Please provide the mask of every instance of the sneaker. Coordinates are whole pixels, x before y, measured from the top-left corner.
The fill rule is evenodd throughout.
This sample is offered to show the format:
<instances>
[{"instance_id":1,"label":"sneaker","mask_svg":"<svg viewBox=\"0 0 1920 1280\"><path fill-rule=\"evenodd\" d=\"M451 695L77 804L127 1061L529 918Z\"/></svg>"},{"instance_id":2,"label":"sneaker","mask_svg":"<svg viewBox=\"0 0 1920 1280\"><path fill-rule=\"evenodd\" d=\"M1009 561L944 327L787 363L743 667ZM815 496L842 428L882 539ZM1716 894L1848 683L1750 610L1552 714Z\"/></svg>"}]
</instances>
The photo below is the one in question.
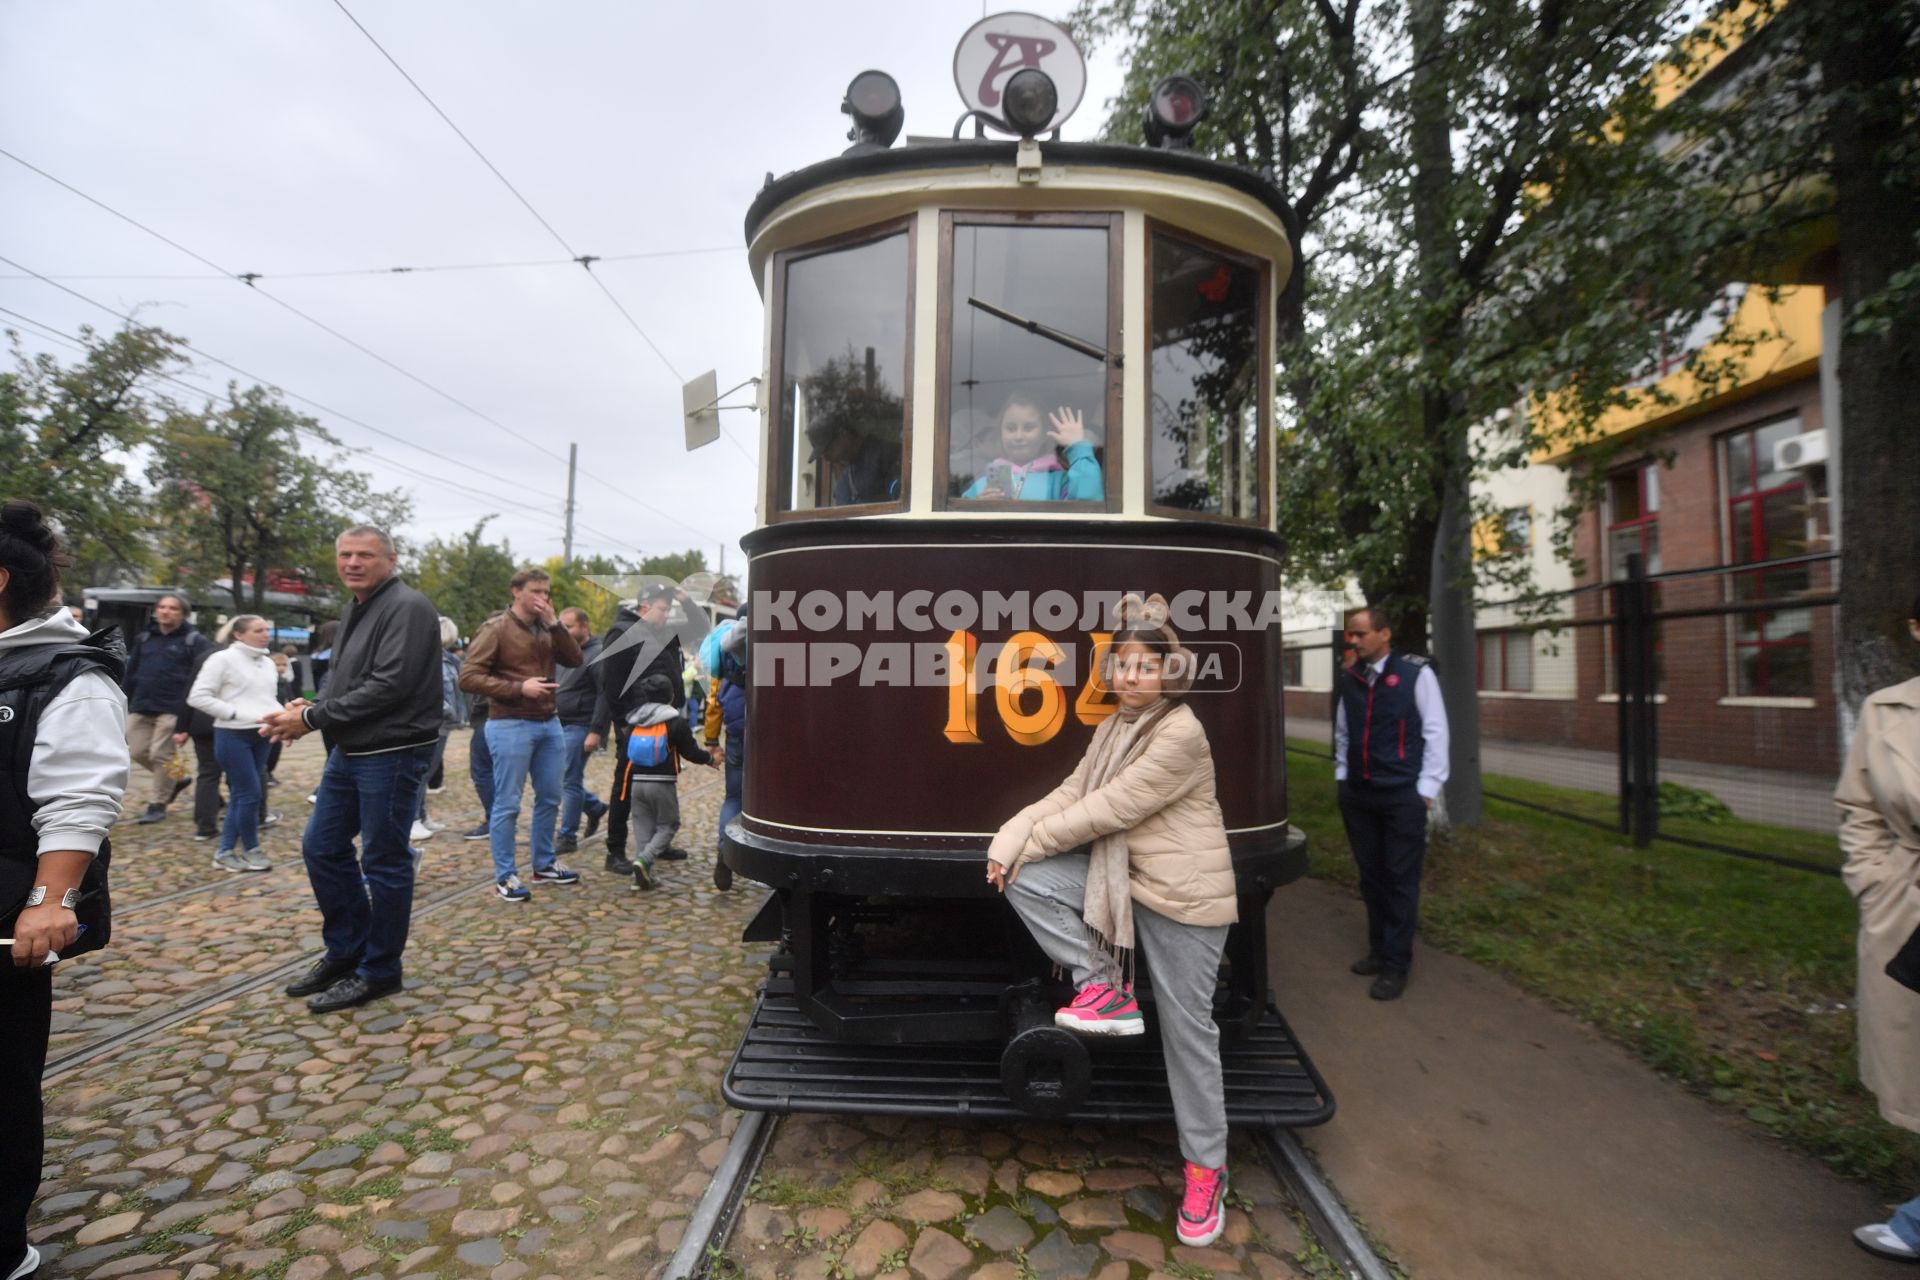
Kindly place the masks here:
<instances>
[{"instance_id":1,"label":"sneaker","mask_svg":"<svg viewBox=\"0 0 1920 1280\"><path fill-rule=\"evenodd\" d=\"M578 885L581 879L579 874L561 863L556 862L545 868L536 869L532 875L534 882L561 885Z\"/></svg>"},{"instance_id":2,"label":"sneaker","mask_svg":"<svg viewBox=\"0 0 1920 1280\"><path fill-rule=\"evenodd\" d=\"M607 812L607 808L603 806L598 810L587 813L585 830L582 839L587 840L593 839Z\"/></svg>"},{"instance_id":3,"label":"sneaker","mask_svg":"<svg viewBox=\"0 0 1920 1280\"><path fill-rule=\"evenodd\" d=\"M1904 1262L1920 1262L1920 1251L1908 1245L1885 1223L1876 1223L1856 1228L1852 1234L1856 1243L1863 1249L1879 1257Z\"/></svg>"},{"instance_id":4,"label":"sneaker","mask_svg":"<svg viewBox=\"0 0 1920 1280\"><path fill-rule=\"evenodd\" d=\"M629 862L623 855L610 854L605 858L604 863L605 870L612 874L630 877L633 873L635 868L633 863Z\"/></svg>"},{"instance_id":5,"label":"sneaker","mask_svg":"<svg viewBox=\"0 0 1920 1280\"><path fill-rule=\"evenodd\" d=\"M445 830L448 824L445 822L429 818L425 820L425 826L431 831L436 833Z\"/></svg>"},{"instance_id":6,"label":"sneaker","mask_svg":"<svg viewBox=\"0 0 1920 1280\"><path fill-rule=\"evenodd\" d=\"M270 788L281 786L280 780L276 777L269 775L266 779L265 785Z\"/></svg>"},{"instance_id":7,"label":"sneaker","mask_svg":"<svg viewBox=\"0 0 1920 1280\"><path fill-rule=\"evenodd\" d=\"M1349 970L1352 974L1363 976L1372 976L1380 974L1386 966L1383 958L1376 953L1371 952L1349 965Z\"/></svg>"},{"instance_id":8,"label":"sneaker","mask_svg":"<svg viewBox=\"0 0 1920 1280\"><path fill-rule=\"evenodd\" d=\"M1224 1222L1224 1199L1228 1184L1226 1168L1210 1169L1188 1161L1185 1166L1185 1191L1177 1222L1177 1236L1183 1244L1193 1247L1204 1247L1213 1243L1222 1233Z\"/></svg>"},{"instance_id":9,"label":"sneaker","mask_svg":"<svg viewBox=\"0 0 1920 1280\"><path fill-rule=\"evenodd\" d=\"M196 843L216 839L219 833L216 831L211 831L199 832L197 831L192 838Z\"/></svg>"},{"instance_id":10,"label":"sneaker","mask_svg":"<svg viewBox=\"0 0 1920 1280\"><path fill-rule=\"evenodd\" d=\"M408 850L414 874L417 881L424 859L424 852L416 846L409 845Z\"/></svg>"},{"instance_id":11,"label":"sneaker","mask_svg":"<svg viewBox=\"0 0 1920 1280\"><path fill-rule=\"evenodd\" d=\"M497 893L501 899L511 902L525 902L530 900L531 894L516 874L511 874L497 881Z\"/></svg>"},{"instance_id":12,"label":"sneaker","mask_svg":"<svg viewBox=\"0 0 1920 1280\"><path fill-rule=\"evenodd\" d=\"M273 865L261 849L256 848L245 851L241 856L246 870L250 872L266 872L271 870Z\"/></svg>"},{"instance_id":13,"label":"sneaker","mask_svg":"<svg viewBox=\"0 0 1920 1280\"><path fill-rule=\"evenodd\" d=\"M1104 983L1088 983L1068 1006L1057 1011L1054 1020L1056 1026L1083 1034L1110 1036L1130 1036L1144 1034L1144 1020L1130 986L1115 987Z\"/></svg>"},{"instance_id":14,"label":"sneaker","mask_svg":"<svg viewBox=\"0 0 1920 1280\"><path fill-rule=\"evenodd\" d=\"M555 847L556 854L565 854L577 852L578 848L578 840L572 836L563 835L556 838Z\"/></svg>"},{"instance_id":15,"label":"sneaker","mask_svg":"<svg viewBox=\"0 0 1920 1280\"><path fill-rule=\"evenodd\" d=\"M427 795L438 795L444 792L444 785L439 786L429 786L426 790Z\"/></svg>"},{"instance_id":16,"label":"sneaker","mask_svg":"<svg viewBox=\"0 0 1920 1280\"><path fill-rule=\"evenodd\" d=\"M635 891L650 891L658 888L660 883L650 863L644 860L633 861L633 882L632 886Z\"/></svg>"},{"instance_id":17,"label":"sneaker","mask_svg":"<svg viewBox=\"0 0 1920 1280\"><path fill-rule=\"evenodd\" d=\"M419 844L431 839L435 832L422 821L416 819L410 828L409 839L410 843Z\"/></svg>"},{"instance_id":18,"label":"sneaker","mask_svg":"<svg viewBox=\"0 0 1920 1280\"><path fill-rule=\"evenodd\" d=\"M250 870L243 855L232 849L224 849L216 852L212 859L212 865L216 869L232 873L243 873Z\"/></svg>"},{"instance_id":19,"label":"sneaker","mask_svg":"<svg viewBox=\"0 0 1920 1280\"><path fill-rule=\"evenodd\" d=\"M8 1273L7 1280L23 1280L34 1275L41 1265L42 1257L35 1247L29 1244L20 1263Z\"/></svg>"},{"instance_id":20,"label":"sneaker","mask_svg":"<svg viewBox=\"0 0 1920 1280\"><path fill-rule=\"evenodd\" d=\"M689 855L685 849L675 846L671 846L661 852L660 859L666 861L679 861L686 860Z\"/></svg>"},{"instance_id":21,"label":"sneaker","mask_svg":"<svg viewBox=\"0 0 1920 1280\"><path fill-rule=\"evenodd\" d=\"M147 825L159 823L166 817L166 806L159 803L150 803L136 821L139 825Z\"/></svg>"},{"instance_id":22,"label":"sneaker","mask_svg":"<svg viewBox=\"0 0 1920 1280\"><path fill-rule=\"evenodd\" d=\"M490 830L488 825L484 823L463 833L461 838L468 842L482 841L490 839Z\"/></svg>"},{"instance_id":23,"label":"sneaker","mask_svg":"<svg viewBox=\"0 0 1920 1280\"><path fill-rule=\"evenodd\" d=\"M269 813L259 821L258 826L261 829L267 829L280 823L283 817L278 811Z\"/></svg>"},{"instance_id":24,"label":"sneaker","mask_svg":"<svg viewBox=\"0 0 1920 1280\"><path fill-rule=\"evenodd\" d=\"M317 792L310 792L306 798L306 802L310 805L317 805Z\"/></svg>"}]
</instances>

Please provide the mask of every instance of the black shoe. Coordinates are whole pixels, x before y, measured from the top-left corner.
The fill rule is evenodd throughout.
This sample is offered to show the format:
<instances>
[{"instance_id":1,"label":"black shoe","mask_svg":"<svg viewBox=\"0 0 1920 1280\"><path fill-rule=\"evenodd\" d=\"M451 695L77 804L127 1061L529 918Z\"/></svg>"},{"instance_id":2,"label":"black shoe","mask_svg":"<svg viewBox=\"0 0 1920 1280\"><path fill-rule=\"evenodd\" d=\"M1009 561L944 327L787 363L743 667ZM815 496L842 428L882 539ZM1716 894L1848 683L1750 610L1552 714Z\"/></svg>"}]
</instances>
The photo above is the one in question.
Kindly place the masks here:
<instances>
[{"instance_id":1,"label":"black shoe","mask_svg":"<svg viewBox=\"0 0 1920 1280\"><path fill-rule=\"evenodd\" d=\"M1407 971L1395 968L1385 968L1369 987L1369 996L1375 1000L1388 1001L1398 999L1404 991L1407 981Z\"/></svg>"},{"instance_id":2,"label":"black shoe","mask_svg":"<svg viewBox=\"0 0 1920 1280\"><path fill-rule=\"evenodd\" d=\"M136 820L138 824L143 825L155 824L164 820L166 813L166 805L156 802L148 805L140 817Z\"/></svg>"},{"instance_id":3,"label":"black shoe","mask_svg":"<svg viewBox=\"0 0 1920 1280\"><path fill-rule=\"evenodd\" d=\"M398 992L403 988L403 981L399 978L370 982L356 973L341 980L321 994L308 1001L307 1006L310 1011L317 1014L333 1012L363 1005L375 999Z\"/></svg>"},{"instance_id":4,"label":"black shoe","mask_svg":"<svg viewBox=\"0 0 1920 1280\"><path fill-rule=\"evenodd\" d=\"M1366 976L1371 976L1379 974L1385 969L1385 963L1378 954L1371 953L1354 962L1350 967L1350 972L1357 975Z\"/></svg>"},{"instance_id":5,"label":"black shoe","mask_svg":"<svg viewBox=\"0 0 1920 1280\"><path fill-rule=\"evenodd\" d=\"M622 855L609 855L604 862L605 869L608 873L624 876L631 876L634 869L633 864Z\"/></svg>"},{"instance_id":6,"label":"black shoe","mask_svg":"<svg viewBox=\"0 0 1920 1280\"><path fill-rule=\"evenodd\" d=\"M585 831L581 839L586 840L592 839L600 826L607 811L604 807L601 809L587 814Z\"/></svg>"},{"instance_id":7,"label":"black shoe","mask_svg":"<svg viewBox=\"0 0 1920 1280\"><path fill-rule=\"evenodd\" d=\"M576 838L569 836L558 836L555 842L555 854L569 854L578 851L578 842Z\"/></svg>"},{"instance_id":8,"label":"black shoe","mask_svg":"<svg viewBox=\"0 0 1920 1280\"><path fill-rule=\"evenodd\" d=\"M357 967L357 961L324 956L310 967L307 973L286 987L285 994L291 997L307 997L327 990L343 979L353 974Z\"/></svg>"},{"instance_id":9,"label":"black shoe","mask_svg":"<svg viewBox=\"0 0 1920 1280\"><path fill-rule=\"evenodd\" d=\"M219 833L216 831L197 831L193 837L194 840L202 842L216 839Z\"/></svg>"},{"instance_id":10,"label":"black shoe","mask_svg":"<svg viewBox=\"0 0 1920 1280\"><path fill-rule=\"evenodd\" d=\"M678 847L669 847L659 855L661 861L677 861L686 860L689 856L686 850Z\"/></svg>"},{"instance_id":11,"label":"black shoe","mask_svg":"<svg viewBox=\"0 0 1920 1280\"><path fill-rule=\"evenodd\" d=\"M489 825L484 823L464 833L460 836L464 841L473 842L491 839Z\"/></svg>"}]
</instances>

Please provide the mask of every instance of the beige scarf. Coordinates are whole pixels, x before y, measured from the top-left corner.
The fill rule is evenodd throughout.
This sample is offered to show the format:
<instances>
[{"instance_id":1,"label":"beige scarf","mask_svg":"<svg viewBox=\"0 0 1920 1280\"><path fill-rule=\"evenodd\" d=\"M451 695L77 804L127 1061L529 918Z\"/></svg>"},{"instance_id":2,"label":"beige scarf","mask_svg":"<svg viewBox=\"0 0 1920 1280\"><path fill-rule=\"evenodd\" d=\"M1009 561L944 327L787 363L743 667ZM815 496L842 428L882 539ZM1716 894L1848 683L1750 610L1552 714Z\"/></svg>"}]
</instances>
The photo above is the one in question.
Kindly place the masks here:
<instances>
[{"instance_id":1,"label":"beige scarf","mask_svg":"<svg viewBox=\"0 0 1920 1280\"><path fill-rule=\"evenodd\" d=\"M1096 838L1091 850L1082 918L1090 930L1089 964L1096 979L1116 985L1132 982L1134 935L1133 910L1130 891L1128 833L1122 830ZM1176 704L1164 696L1146 707L1132 709L1121 706L1098 727L1090 744L1085 795L1110 783L1126 766L1139 759Z\"/></svg>"}]
</instances>

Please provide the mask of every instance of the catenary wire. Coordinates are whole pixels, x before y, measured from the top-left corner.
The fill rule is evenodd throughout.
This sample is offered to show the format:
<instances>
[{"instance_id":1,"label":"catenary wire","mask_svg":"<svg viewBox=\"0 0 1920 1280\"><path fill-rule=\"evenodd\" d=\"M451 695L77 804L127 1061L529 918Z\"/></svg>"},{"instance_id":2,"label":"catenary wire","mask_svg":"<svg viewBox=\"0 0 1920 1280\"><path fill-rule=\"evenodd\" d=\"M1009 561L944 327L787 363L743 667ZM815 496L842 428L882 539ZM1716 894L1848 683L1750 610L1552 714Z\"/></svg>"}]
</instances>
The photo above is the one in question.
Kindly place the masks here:
<instances>
[{"instance_id":1,"label":"catenary wire","mask_svg":"<svg viewBox=\"0 0 1920 1280\"><path fill-rule=\"evenodd\" d=\"M59 274L54 279L83 282L128 281L203 281L239 279L246 282L265 280L293 280L426 274L579 265L574 258L546 259L480 263L436 264L301 271L244 272L236 276L225 273L155 274ZM625 262L724 253L732 254L742 252L738 246L716 246L593 256L594 261L604 263ZM27 276L0 276L0 279L27 279ZM0 148L0 153L18 159Z\"/></svg>"}]
</instances>

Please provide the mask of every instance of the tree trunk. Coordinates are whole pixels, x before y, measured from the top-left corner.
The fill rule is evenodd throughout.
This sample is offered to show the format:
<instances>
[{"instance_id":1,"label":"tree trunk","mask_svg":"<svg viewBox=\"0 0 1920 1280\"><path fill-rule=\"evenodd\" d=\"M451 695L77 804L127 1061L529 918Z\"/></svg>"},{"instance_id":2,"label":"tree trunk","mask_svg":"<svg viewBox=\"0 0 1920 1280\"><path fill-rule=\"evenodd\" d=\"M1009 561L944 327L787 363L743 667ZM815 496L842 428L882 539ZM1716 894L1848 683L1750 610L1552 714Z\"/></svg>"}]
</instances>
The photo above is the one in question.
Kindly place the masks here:
<instances>
[{"instance_id":1,"label":"tree trunk","mask_svg":"<svg viewBox=\"0 0 1920 1280\"><path fill-rule=\"evenodd\" d=\"M1843 561L1840 581L1838 659L1842 722L1849 740L1863 699L1876 690L1920 674L1920 651L1905 627L1920 586L1920 519L1915 518L1911 460L1914 441L1913 406L1920 402L1920 355L1916 355L1915 335L1920 333L1920 302L1911 302L1879 334L1848 334L1857 306L1885 289L1894 274L1913 265L1920 228L1920 199L1911 158L1902 163L1896 154L1905 142L1896 86L1917 73L1903 55L1910 41L1900 27L1905 6L1857 0L1811 7L1813 40L1833 103L1828 123L1837 211L1843 322L1838 365L1841 385L1841 505Z\"/></svg>"},{"instance_id":2,"label":"tree trunk","mask_svg":"<svg viewBox=\"0 0 1920 1280\"><path fill-rule=\"evenodd\" d=\"M1478 825L1482 809L1471 551L1470 484L1472 473L1463 404L1451 388L1452 367L1461 344L1462 320L1453 292L1460 251L1450 209L1455 174L1451 142L1451 113L1444 67L1446 0L1414 0L1407 12L1415 69L1409 88L1413 226L1428 341L1422 368L1421 427L1425 438L1419 455L1431 458L1442 496L1439 518L1426 540L1430 552L1424 565L1409 565L1410 571L1428 570L1434 664L1449 721L1449 776L1440 821L1455 825Z\"/></svg>"}]
</instances>

